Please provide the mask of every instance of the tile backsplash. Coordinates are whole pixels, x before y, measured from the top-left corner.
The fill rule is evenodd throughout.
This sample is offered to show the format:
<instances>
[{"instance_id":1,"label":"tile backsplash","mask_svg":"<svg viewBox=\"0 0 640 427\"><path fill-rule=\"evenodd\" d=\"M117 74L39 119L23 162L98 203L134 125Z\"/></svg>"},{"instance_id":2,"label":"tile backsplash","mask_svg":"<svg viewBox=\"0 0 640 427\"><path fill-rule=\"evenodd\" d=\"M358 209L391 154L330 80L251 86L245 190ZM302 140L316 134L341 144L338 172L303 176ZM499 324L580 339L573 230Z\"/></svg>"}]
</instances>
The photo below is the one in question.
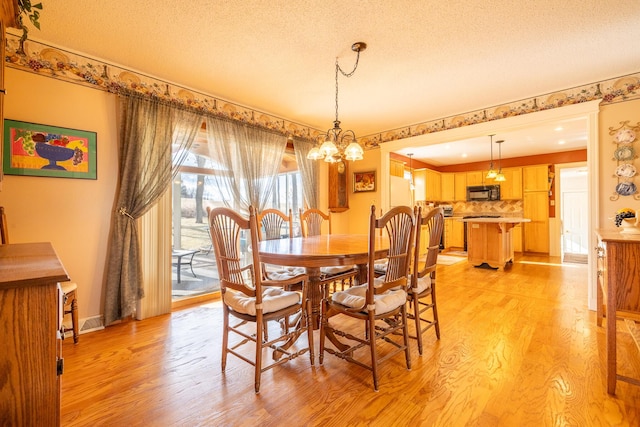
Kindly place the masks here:
<instances>
[{"instance_id":1,"label":"tile backsplash","mask_svg":"<svg viewBox=\"0 0 640 427\"><path fill-rule=\"evenodd\" d=\"M453 206L453 212L454 216L462 216L468 214L497 214L505 216L522 216L523 212L523 200L504 200L500 201L468 202L464 201L447 203ZM424 208L428 206L428 202L419 201L421 202L416 203Z\"/></svg>"}]
</instances>

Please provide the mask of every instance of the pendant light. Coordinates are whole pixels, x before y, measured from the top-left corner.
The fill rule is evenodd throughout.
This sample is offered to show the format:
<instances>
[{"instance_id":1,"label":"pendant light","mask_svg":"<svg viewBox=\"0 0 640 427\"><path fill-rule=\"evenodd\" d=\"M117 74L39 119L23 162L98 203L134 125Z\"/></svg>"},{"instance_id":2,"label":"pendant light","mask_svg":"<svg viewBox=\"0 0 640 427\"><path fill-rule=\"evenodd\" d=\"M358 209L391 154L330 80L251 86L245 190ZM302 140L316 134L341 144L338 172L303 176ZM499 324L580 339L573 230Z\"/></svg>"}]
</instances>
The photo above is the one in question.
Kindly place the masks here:
<instances>
[{"instance_id":1,"label":"pendant light","mask_svg":"<svg viewBox=\"0 0 640 427\"><path fill-rule=\"evenodd\" d=\"M491 159L490 163L490 167L488 172L486 176L487 179L495 179L497 173L494 168L493 157L493 149L492 151L493 144L492 139L494 135L494 134L488 136L491 138L490 143Z\"/></svg>"},{"instance_id":2,"label":"pendant light","mask_svg":"<svg viewBox=\"0 0 640 427\"><path fill-rule=\"evenodd\" d=\"M502 182L507 180L506 179L503 173L502 174L501 163L501 144L505 141L503 140L499 140L495 142L498 144L499 150L499 170L494 180L498 182Z\"/></svg>"}]
</instances>

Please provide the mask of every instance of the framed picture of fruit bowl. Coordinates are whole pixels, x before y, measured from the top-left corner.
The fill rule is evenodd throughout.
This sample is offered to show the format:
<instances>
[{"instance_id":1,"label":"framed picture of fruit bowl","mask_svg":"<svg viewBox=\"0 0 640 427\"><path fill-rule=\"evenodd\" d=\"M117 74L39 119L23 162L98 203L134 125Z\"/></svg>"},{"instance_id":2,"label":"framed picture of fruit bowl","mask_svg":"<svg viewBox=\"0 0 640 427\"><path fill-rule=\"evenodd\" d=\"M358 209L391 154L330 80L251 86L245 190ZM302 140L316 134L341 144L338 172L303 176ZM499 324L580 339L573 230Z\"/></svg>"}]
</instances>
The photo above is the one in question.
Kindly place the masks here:
<instances>
[{"instance_id":1,"label":"framed picture of fruit bowl","mask_svg":"<svg viewBox=\"0 0 640 427\"><path fill-rule=\"evenodd\" d=\"M4 126L3 170L6 175L17 175L51 177L90 179L97 179L96 146L96 133L87 131L59 127L5 119Z\"/></svg>"}]
</instances>

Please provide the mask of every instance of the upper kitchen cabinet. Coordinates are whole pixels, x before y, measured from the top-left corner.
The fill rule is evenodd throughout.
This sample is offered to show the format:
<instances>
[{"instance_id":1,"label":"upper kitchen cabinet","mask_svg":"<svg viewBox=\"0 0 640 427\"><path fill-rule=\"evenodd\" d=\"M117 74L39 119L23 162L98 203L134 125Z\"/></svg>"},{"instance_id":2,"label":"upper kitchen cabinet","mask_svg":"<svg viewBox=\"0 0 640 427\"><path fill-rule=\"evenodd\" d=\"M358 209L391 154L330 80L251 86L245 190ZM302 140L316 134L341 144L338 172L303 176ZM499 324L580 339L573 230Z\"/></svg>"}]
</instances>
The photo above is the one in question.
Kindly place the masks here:
<instances>
[{"instance_id":1,"label":"upper kitchen cabinet","mask_svg":"<svg viewBox=\"0 0 640 427\"><path fill-rule=\"evenodd\" d=\"M455 174L451 173L441 173L441 201L455 201Z\"/></svg>"},{"instance_id":2,"label":"upper kitchen cabinet","mask_svg":"<svg viewBox=\"0 0 640 427\"><path fill-rule=\"evenodd\" d=\"M454 201L466 201L467 173L455 173L454 192Z\"/></svg>"},{"instance_id":3,"label":"upper kitchen cabinet","mask_svg":"<svg viewBox=\"0 0 640 427\"><path fill-rule=\"evenodd\" d=\"M500 182L501 192L501 200L519 200L523 198L522 175L522 168L506 168L502 170L505 177L506 181Z\"/></svg>"},{"instance_id":4,"label":"upper kitchen cabinet","mask_svg":"<svg viewBox=\"0 0 640 427\"><path fill-rule=\"evenodd\" d=\"M390 159L390 175L393 176L404 177L404 162L398 160Z\"/></svg>"},{"instance_id":5,"label":"upper kitchen cabinet","mask_svg":"<svg viewBox=\"0 0 640 427\"><path fill-rule=\"evenodd\" d=\"M484 175L487 174L482 171L475 171L471 172L467 172L466 175L466 186L483 185L484 183Z\"/></svg>"},{"instance_id":6,"label":"upper kitchen cabinet","mask_svg":"<svg viewBox=\"0 0 640 427\"><path fill-rule=\"evenodd\" d=\"M438 201L442 200L441 181L441 173L431 170L425 169L426 173L426 181L425 185L426 195L426 201Z\"/></svg>"},{"instance_id":7,"label":"upper kitchen cabinet","mask_svg":"<svg viewBox=\"0 0 640 427\"><path fill-rule=\"evenodd\" d=\"M426 169L413 169L414 185L414 195L415 201L423 201L427 200L426 197L426 182L427 176Z\"/></svg>"},{"instance_id":8,"label":"upper kitchen cabinet","mask_svg":"<svg viewBox=\"0 0 640 427\"><path fill-rule=\"evenodd\" d=\"M526 166L522 168L523 182L523 186L524 192L535 191L549 191L549 170L548 165L544 165Z\"/></svg>"}]
</instances>

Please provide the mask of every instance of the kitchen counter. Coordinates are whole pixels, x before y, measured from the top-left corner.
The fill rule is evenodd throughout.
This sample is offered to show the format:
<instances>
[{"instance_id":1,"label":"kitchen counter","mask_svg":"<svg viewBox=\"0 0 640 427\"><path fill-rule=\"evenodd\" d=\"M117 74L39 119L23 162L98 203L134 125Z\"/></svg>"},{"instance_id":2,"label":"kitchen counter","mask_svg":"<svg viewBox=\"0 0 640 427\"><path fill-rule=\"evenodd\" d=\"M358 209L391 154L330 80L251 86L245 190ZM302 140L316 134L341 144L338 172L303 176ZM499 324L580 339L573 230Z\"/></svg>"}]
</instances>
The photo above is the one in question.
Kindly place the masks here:
<instances>
[{"instance_id":1,"label":"kitchen counter","mask_svg":"<svg viewBox=\"0 0 640 427\"><path fill-rule=\"evenodd\" d=\"M479 217L481 218L463 218L458 220L467 223L467 245L468 261L476 267L485 266L495 269L503 269L513 263L514 255L512 230L517 224L531 221L530 219L519 217L509 217L487 218Z\"/></svg>"}]
</instances>

